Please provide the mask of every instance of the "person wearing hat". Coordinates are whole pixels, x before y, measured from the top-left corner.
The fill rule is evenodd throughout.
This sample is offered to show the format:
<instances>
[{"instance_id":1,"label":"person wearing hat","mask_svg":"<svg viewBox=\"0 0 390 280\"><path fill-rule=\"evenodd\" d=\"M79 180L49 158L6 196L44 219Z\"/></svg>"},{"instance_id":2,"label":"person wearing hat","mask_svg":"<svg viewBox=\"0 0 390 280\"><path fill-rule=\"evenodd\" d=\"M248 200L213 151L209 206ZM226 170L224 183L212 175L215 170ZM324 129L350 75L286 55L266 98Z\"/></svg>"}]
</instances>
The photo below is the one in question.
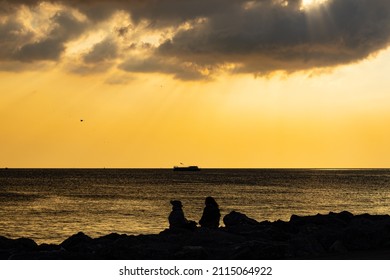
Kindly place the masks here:
<instances>
[{"instance_id":1,"label":"person wearing hat","mask_svg":"<svg viewBox=\"0 0 390 280\"><path fill-rule=\"evenodd\" d=\"M189 221L185 218L184 213L182 209L183 206L180 200L173 200L169 202L172 204L172 210L168 218L169 224L169 228L172 229L185 229L194 230L196 227L196 222L192 221Z\"/></svg>"}]
</instances>

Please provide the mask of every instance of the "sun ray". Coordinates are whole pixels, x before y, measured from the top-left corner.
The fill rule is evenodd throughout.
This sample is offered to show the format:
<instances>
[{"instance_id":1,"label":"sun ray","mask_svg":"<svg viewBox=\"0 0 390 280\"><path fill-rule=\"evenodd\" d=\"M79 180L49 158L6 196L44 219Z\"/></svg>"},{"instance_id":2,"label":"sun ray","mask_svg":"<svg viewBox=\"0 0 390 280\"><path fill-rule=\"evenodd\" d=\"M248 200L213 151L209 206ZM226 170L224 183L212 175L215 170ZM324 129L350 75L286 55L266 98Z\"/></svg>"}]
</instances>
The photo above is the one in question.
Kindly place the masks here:
<instances>
[{"instance_id":1,"label":"sun ray","mask_svg":"<svg viewBox=\"0 0 390 280\"><path fill-rule=\"evenodd\" d=\"M301 3L301 9L306 9L314 7L327 2L329 0L302 0Z\"/></svg>"}]
</instances>

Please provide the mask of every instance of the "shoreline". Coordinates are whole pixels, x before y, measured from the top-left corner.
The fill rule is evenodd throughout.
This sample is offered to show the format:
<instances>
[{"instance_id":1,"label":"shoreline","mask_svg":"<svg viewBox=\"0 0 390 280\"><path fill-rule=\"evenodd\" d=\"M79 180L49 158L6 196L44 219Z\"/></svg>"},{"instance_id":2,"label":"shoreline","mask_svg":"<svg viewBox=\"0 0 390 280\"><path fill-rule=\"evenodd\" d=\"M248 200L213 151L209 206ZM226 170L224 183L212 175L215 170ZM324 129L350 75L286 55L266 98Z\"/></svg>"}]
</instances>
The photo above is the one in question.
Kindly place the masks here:
<instances>
[{"instance_id":1,"label":"shoreline","mask_svg":"<svg viewBox=\"0 0 390 280\"><path fill-rule=\"evenodd\" d=\"M339 213L319 214L312 216L302 216L292 215L289 221L256 221L239 212L232 211L223 218L224 226L217 229L198 228L194 231L184 230L171 230L167 229L157 234L130 235L114 233L95 238L90 237L81 232L75 234L58 244L37 244L34 240L27 238L21 238L13 239L0 236L0 259L35 260L118 260L133 259L143 260L164 259L209 260L224 259L360 259L390 259L390 215L355 214L345 211Z\"/></svg>"}]
</instances>

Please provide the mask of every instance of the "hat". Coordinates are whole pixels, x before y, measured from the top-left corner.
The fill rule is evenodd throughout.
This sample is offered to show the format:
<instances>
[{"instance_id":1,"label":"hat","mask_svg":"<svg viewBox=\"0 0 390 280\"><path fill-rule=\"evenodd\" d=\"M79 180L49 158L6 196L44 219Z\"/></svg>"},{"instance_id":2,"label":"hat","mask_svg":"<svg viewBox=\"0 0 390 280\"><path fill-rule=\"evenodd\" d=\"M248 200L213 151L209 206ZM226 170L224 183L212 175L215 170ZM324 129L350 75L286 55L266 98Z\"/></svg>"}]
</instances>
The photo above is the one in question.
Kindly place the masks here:
<instances>
[{"instance_id":1,"label":"hat","mask_svg":"<svg viewBox=\"0 0 390 280\"><path fill-rule=\"evenodd\" d=\"M171 200L170 202L173 206L178 207L182 207L182 205L181 201L177 200Z\"/></svg>"}]
</instances>

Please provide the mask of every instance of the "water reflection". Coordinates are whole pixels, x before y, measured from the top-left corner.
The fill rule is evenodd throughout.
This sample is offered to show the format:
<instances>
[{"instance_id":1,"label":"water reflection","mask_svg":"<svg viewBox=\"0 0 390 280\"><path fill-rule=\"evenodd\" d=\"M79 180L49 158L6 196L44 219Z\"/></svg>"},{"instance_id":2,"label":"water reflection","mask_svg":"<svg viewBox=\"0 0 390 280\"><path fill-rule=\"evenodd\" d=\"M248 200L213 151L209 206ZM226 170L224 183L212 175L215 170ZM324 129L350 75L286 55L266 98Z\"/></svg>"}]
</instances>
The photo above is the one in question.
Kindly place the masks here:
<instances>
[{"instance_id":1,"label":"water reflection","mask_svg":"<svg viewBox=\"0 0 390 280\"><path fill-rule=\"evenodd\" d=\"M198 221L203 211L205 197L212 195L219 203L222 217L233 210L242 212L257 220L288 220L292 214L309 215L347 210L354 213L387 214L390 204L390 170L215 170L202 170L202 172L178 174L169 170L36 170L9 170L0 172L0 216L0 235L12 237L33 237L38 243L49 242L59 243L71 235L80 231L95 237L113 232L130 234L157 233L168 227L167 217L170 211L170 199L182 200L187 219Z\"/></svg>"}]
</instances>

